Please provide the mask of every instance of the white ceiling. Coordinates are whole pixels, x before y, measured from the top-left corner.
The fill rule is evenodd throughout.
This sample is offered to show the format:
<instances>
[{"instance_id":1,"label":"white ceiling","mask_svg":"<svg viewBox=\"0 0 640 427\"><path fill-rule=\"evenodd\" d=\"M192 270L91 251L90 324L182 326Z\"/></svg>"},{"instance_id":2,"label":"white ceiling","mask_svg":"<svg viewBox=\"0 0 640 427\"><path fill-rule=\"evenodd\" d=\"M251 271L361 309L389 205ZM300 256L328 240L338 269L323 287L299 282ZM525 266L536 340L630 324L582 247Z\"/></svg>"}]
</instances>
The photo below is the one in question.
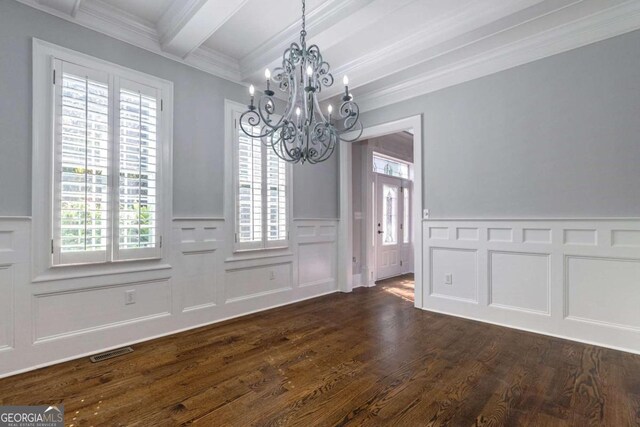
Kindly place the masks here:
<instances>
[{"instance_id":1,"label":"white ceiling","mask_svg":"<svg viewBox=\"0 0 640 427\"><path fill-rule=\"evenodd\" d=\"M307 0L307 28L309 41L319 45L338 82L346 72L350 78L352 92L364 111L425 93L640 28L640 0ZM133 44L233 81L262 86L264 67L277 67L284 49L300 36L300 0L17 0L24 3ZM332 89L324 92L325 99L337 95L343 88L336 83Z\"/></svg>"}]
</instances>

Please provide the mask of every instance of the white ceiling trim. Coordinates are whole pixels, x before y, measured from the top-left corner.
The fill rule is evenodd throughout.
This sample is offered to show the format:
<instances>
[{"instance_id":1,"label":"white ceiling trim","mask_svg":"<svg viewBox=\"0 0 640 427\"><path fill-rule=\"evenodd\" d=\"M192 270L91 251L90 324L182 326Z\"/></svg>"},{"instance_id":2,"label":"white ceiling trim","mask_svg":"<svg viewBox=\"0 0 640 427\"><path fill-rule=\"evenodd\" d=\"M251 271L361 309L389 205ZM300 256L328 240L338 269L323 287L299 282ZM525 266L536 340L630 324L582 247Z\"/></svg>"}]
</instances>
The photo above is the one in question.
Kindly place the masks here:
<instances>
[{"instance_id":1,"label":"white ceiling trim","mask_svg":"<svg viewBox=\"0 0 640 427\"><path fill-rule=\"evenodd\" d=\"M371 93L359 94L357 100L361 112L372 110L403 101L448 87L564 52L632 31L640 29L640 2L631 0L583 18L534 35L498 48L452 63L433 71Z\"/></svg>"},{"instance_id":2,"label":"white ceiling trim","mask_svg":"<svg viewBox=\"0 0 640 427\"><path fill-rule=\"evenodd\" d=\"M482 1L477 2L471 7L466 8L431 24L427 27L414 32L409 36L375 50L366 53L338 67L332 72L336 75L356 75L355 81L361 86L380 78L390 75L431 58L423 58L418 53L447 40L445 37L451 34L452 29L459 28L462 32L466 29L475 29L480 25L492 22L536 3L530 0L512 0L499 6L487 7L486 2ZM394 70L382 73L379 68L388 63L394 64ZM342 89L334 90L327 93L325 97L332 97ZM559 1L557 8L563 7ZM411 57L415 60L411 61L405 60Z\"/></svg>"},{"instance_id":3,"label":"white ceiling trim","mask_svg":"<svg viewBox=\"0 0 640 427\"><path fill-rule=\"evenodd\" d=\"M157 25L157 29L162 44L166 43L166 40L174 37L185 24L197 11L206 0L182 0L184 1L173 0L169 7L162 15L158 21Z\"/></svg>"},{"instance_id":4,"label":"white ceiling trim","mask_svg":"<svg viewBox=\"0 0 640 427\"><path fill-rule=\"evenodd\" d=\"M297 21L266 41L253 51L240 60L240 68L244 79L254 74L260 72L271 63L281 57L284 50L289 47L292 42L297 41L301 28L301 22ZM327 28L348 17L357 10L366 6L374 0L327 0L318 7L310 12L306 13L307 29L308 33L317 33Z\"/></svg>"},{"instance_id":5,"label":"white ceiling trim","mask_svg":"<svg viewBox=\"0 0 640 427\"><path fill-rule=\"evenodd\" d=\"M362 93L363 87L355 93L362 112L388 105L569 50L640 28L640 0L617 0L610 6L597 0L565 0L563 4L590 3L593 10L597 4L603 8L581 19L559 18L552 29L541 31L495 48L478 49L482 37L454 47L438 56L439 60L450 60L447 64L411 78ZM259 48L240 61L202 45L185 58L162 50L160 33L152 23L113 7L100 0L22 0L15 0L27 5L109 36L219 77L245 85L241 78L277 59L299 31L299 23L294 24L267 41ZM328 0L309 14L309 28L319 36L361 9L374 5L377 0ZM339 75L349 70L356 73L356 80L362 86L361 78L370 78L368 74L362 72L360 67L368 67L375 72L376 65L383 66L384 60L399 63L392 49L407 50L403 54L420 48L421 35L432 34L426 30L421 30L389 47L381 48L335 70ZM182 17L170 22L164 15L158 25L166 35L177 29L175 22L181 22L199 5L213 0L182 0L173 2L183 7ZM473 13L462 13L455 16L470 25L474 23ZM525 5L532 0L515 0L508 5ZM426 63L435 58L422 55L421 61ZM444 26L455 23L448 18L441 22ZM477 46L465 55L465 48L471 45ZM494 10L483 14L486 20ZM384 77L385 73L378 73L377 78ZM368 11L375 15L376 7ZM247 0L233 0L240 3ZM339 33L331 36L339 37Z\"/></svg>"},{"instance_id":6,"label":"white ceiling trim","mask_svg":"<svg viewBox=\"0 0 640 427\"><path fill-rule=\"evenodd\" d=\"M81 0L37 0L40 4L57 10L74 18L80 6Z\"/></svg>"},{"instance_id":7,"label":"white ceiling trim","mask_svg":"<svg viewBox=\"0 0 640 427\"><path fill-rule=\"evenodd\" d=\"M209 49L203 48L198 49L185 59L162 50L158 33L153 24L108 5L98 0L85 0L80 4L75 17L56 9L40 3L36 0L15 0L21 3L111 37L170 59L190 66L210 74L244 85L240 78L240 74L238 61L219 52L214 52Z\"/></svg>"},{"instance_id":8,"label":"white ceiling trim","mask_svg":"<svg viewBox=\"0 0 640 427\"><path fill-rule=\"evenodd\" d=\"M183 58L198 48L226 22L246 4L248 0L192 0L182 1L174 0L171 5L158 22L158 30L163 50Z\"/></svg>"},{"instance_id":9,"label":"white ceiling trim","mask_svg":"<svg viewBox=\"0 0 640 427\"><path fill-rule=\"evenodd\" d=\"M309 34L308 44L317 44L323 52L342 43L352 35L369 26L378 23L384 26L384 19L392 13L399 10L417 0L394 0L390 2L386 0L372 0L361 6L354 4L354 10L348 15L344 14L338 15L336 20L328 20L326 25L321 28L317 28ZM279 67L284 46L280 50L274 49L281 57L272 57L270 62L262 63L255 69L243 69L243 78L247 79L261 73L263 68L268 66ZM331 70L332 75L338 80L345 73L341 66L339 70ZM360 56L354 56L352 62L356 63L360 58L369 57L369 53L360 53ZM289 43L298 40L298 34L292 32L289 36ZM336 85L333 89L329 88L334 94L341 90ZM330 62L332 58L324 58ZM385 58L379 58L382 62ZM295 29L299 31L299 26Z\"/></svg>"},{"instance_id":10,"label":"white ceiling trim","mask_svg":"<svg viewBox=\"0 0 640 427\"><path fill-rule=\"evenodd\" d=\"M204 45L195 50L182 61L186 64L207 72L247 86L249 85L240 81L240 71L238 61L215 50L209 48Z\"/></svg>"},{"instance_id":11,"label":"white ceiling trim","mask_svg":"<svg viewBox=\"0 0 640 427\"><path fill-rule=\"evenodd\" d=\"M91 0L83 3L77 13L74 22L78 22L82 25L95 30L106 33L108 31L116 35L121 34L124 40L141 41L146 45L153 46L157 45L158 41L157 34L151 23L125 12L99 0Z\"/></svg>"}]
</instances>

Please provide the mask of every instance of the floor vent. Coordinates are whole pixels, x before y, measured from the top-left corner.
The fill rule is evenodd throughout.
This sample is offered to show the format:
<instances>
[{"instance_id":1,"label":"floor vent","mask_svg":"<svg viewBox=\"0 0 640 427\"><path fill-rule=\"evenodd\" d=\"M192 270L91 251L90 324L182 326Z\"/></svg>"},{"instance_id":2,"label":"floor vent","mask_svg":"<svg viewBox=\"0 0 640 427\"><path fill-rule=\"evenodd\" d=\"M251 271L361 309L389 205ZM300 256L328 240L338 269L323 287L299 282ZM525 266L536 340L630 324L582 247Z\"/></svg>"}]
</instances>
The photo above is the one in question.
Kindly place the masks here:
<instances>
[{"instance_id":1,"label":"floor vent","mask_svg":"<svg viewBox=\"0 0 640 427\"><path fill-rule=\"evenodd\" d=\"M127 347L118 349L109 351L96 355L90 357L91 362L95 363L110 359L130 353L134 351L131 347Z\"/></svg>"}]
</instances>

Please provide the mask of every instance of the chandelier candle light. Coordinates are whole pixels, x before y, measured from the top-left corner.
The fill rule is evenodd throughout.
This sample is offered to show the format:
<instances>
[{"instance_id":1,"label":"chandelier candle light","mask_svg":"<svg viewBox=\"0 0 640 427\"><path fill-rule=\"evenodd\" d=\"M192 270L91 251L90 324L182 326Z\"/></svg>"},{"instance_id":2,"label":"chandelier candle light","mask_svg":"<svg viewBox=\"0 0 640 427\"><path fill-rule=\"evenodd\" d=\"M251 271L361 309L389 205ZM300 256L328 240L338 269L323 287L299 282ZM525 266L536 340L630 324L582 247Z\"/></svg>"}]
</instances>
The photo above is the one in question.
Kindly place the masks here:
<instances>
[{"instance_id":1,"label":"chandelier candle light","mask_svg":"<svg viewBox=\"0 0 640 427\"><path fill-rule=\"evenodd\" d=\"M302 0L302 26L299 43L293 42L283 55L282 65L273 71L265 69L266 89L255 104L255 86L250 86L250 106L241 116L240 127L243 133L252 138L259 138L286 162L315 164L326 160L332 155L339 140L353 142L361 136L363 127L359 120L359 108L349 91L347 75L343 79L345 90L338 114L334 119L332 105L326 106L327 116L323 115L318 98L323 87L331 87L335 81L330 71L330 65L324 61L318 46L314 44L307 48L306 41L305 0ZM271 82L277 85L277 89L287 94L287 104L282 113L276 111L275 93L271 88ZM353 139L344 139L343 134L355 131Z\"/></svg>"}]
</instances>

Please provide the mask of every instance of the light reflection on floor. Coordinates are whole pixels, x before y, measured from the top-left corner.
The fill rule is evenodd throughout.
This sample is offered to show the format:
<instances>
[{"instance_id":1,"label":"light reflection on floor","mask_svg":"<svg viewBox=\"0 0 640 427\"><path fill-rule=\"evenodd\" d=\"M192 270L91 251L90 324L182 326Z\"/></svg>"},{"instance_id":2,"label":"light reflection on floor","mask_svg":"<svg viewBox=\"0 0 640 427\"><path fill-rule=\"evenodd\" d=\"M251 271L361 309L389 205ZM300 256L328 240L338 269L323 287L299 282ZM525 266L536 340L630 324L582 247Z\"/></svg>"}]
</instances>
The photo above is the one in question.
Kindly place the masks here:
<instances>
[{"instance_id":1,"label":"light reflection on floor","mask_svg":"<svg viewBox=\"0 0 640 427\"><path fill-rule=\"evenodd\" d=\"M399 297L407 301L412 302L414 301L414 287L415 283L413 273L400 276L376 282L376 285L384 291Z\"/></svg>"}]
</instances>

